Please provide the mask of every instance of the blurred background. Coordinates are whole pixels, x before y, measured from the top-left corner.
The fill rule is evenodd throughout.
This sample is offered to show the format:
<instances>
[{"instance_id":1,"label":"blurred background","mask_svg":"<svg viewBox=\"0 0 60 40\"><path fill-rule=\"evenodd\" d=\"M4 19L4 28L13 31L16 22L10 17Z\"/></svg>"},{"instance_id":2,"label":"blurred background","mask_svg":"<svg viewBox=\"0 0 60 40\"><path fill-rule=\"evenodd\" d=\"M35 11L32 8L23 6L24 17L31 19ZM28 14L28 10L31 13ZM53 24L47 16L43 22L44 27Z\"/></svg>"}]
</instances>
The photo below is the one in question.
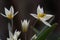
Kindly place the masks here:
<instances>
[{"instance_id":1,"label":"blurred background","mask_svg":"<svg viewBox=\"0 0 60 40\"><path fill-rule=\"evenodd\" d=\"M31 16L30 13L36 13L37 6L40 5L42 6L40 7L43 7L45 12L51 14L55 15L55 20L54 18L53 24L54 22L58 23L58 24L55 30L52 32L47 36L47 40L60 40L60 25L59 27L60 21L60 0L0 0L0 13L4 13L2 14L6 13L4 11L4 7L8 8L9 9L12 4L13 8L14 6L15 12L18 11L20 12L14 17L14 23L13 30L14 32L16 28L17 29L21 31L21 20L27 19L30 20L30 25L28 30L26 34L27 34L27 40L31 40L30 39L33 35L35 33L33 29L31 29L31 25L32 26L36 27L34 26L40 26L40 24L38 24L36 19ZM8 19L0 15L0 39L5 40L6 40L6 39L8 36L8 25L7 25L9 21L8 20ZM22 32L19 38L22 38L20 39L24 40L24 33Z\"/></svg>"}]
</instances>

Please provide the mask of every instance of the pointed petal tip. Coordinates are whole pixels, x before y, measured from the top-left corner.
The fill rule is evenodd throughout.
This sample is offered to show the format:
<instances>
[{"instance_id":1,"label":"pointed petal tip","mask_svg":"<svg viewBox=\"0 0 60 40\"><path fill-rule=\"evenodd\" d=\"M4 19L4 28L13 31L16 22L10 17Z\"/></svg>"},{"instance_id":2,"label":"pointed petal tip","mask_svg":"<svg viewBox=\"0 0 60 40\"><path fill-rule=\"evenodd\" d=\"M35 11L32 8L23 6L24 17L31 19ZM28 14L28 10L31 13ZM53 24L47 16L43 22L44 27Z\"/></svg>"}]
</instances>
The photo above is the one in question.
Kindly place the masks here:
<instances>
[{"instance_id":1,"label":"pointed petal tip","mask_svg":"<svg viewBox=\"0 0 60 40\"><path fill-rule=\"evenodd\" d=\"M13 7L13 5L10 6Z\"/></svg>"},{"instance_id":2,"label":"pointed petal tip","mask_svg":"<svg viewBox=\"0 0 60 40\"><path fill-rule=\"evenodd\" d=\"M13 15L14 13L14 7L12 5L10 8L10 11Z\"/></svg>"},{"instance_id":3,"label":"pointed petal tip","mask_svg":"<svg viewBox=\"0 0 60 40\"><path fill-rule=\"evenodd\" d=\"M13 8L12 4L10 8Z\"/></svg>"},{"instance_id":4,"label":"pointed petal tip","mask_svg":"<svg viewBox=\"0 0 60 40\"><path fill-rule=\"evenodd\" d=\"M37 14L40 13L44 13L43 6L41 9L40 5L38 5L37 10Z\"/></svg>"},{"instance_id":5,"label":"pointed petal tip","mask_svg":"<svg viewBox=\"0 0 60 40\"><path fill-rule=\"evenodd\" d=\"M18 14L19 12L18 10L14 15L14 16Z\"/></svg>"},{"instance_id":6,"label":"pointed petal tip","mask_svg":"<svg viewBox=\"0 0 60 40\"><path fill-rule=\"evenodd\" d=\"M40 5L38 5L38 8L40 8Z\"/></svg>"},{"instance_id":7,"label":"pointed petal tip","mask_svg":"<svg viewBox=\"0 0 60 40\"><path fill-rule=\"evenodd\" d=\"M9 10L5 7L4 6L5 11L7 11Z\"/></svg>"},{"instance_id":8,"label":"pointed petal tip","mask_svg":"<svg viewBox=\"0 0 60 40\"><path fill-rule=\"evenodd\" d=\"M51 25L47 25L50 27L51 27Z\"/></svg>"},{"instance_id":9,"label":"pointed petal tip","mask_svg":"<svg viewBox=\"0 0 60 40\"><path fill-rule=\"evenodd\" d=\"M5 17L7 16L1 13L0 14Z\"/></svg>"}]
</instances>

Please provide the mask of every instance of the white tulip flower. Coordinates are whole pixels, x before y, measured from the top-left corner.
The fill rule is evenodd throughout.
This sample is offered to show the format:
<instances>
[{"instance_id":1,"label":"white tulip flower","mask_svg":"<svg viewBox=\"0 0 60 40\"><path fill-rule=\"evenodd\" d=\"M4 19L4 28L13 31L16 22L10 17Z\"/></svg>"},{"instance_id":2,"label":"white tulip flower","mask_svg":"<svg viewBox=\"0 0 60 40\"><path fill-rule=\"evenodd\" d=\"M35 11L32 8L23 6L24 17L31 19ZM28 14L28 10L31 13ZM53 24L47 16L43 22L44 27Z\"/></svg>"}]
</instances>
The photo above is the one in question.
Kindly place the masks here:
<instances>
[{"instance_id":1,"label":"white tulip flower","mask_svg":"<svg viewBox=\"0 0 60 40\"><path fill-rule=\"evenodd\" d=\"M9 19L11 19L19 12L17 11L14 15L14 9L12 5L10 8L10 10L6 9L8 8L4 8L5 10L5 15L1 13L1 15Z\"/></svg>"},{"instance_id":2,"label":"white tulip flower","mask_svg":"<svg viewBox=\"0 0 60 40\"><path fill-rule=\"evenodd\" d=\"M27 32L29 24L30 21L24 20L25 21L21 21L22 26L22 30L23 32Z\"/></svg>"},{"instance_id":3,"label":"white tulip flower","mask_svg":"<svg viewBox=\"0 0 60 40\"><path fill-rule=\"evenodd\" d=\"M42 7L41 9L39 4L38 6L37 9L37 14L31 14L32 16L41 21L46 25L50 27L52 26L45 20L48 20L52 17L54 16L50 14L45 14Z\"/></svg>"},{"instance_id":4,"label":"white tulip flower","mask_svg":"<svg viewBox=\"0 0 60 40\"><path fill-rule=\"evenodd\" d=\"M21 32L16 30L15 29L14 36L10 30L9 33L9 38L6 39L8 40L18 40L18 38ZM19 40L20 40L20 39L19 38Z\"/></svg>"}]
</instances>

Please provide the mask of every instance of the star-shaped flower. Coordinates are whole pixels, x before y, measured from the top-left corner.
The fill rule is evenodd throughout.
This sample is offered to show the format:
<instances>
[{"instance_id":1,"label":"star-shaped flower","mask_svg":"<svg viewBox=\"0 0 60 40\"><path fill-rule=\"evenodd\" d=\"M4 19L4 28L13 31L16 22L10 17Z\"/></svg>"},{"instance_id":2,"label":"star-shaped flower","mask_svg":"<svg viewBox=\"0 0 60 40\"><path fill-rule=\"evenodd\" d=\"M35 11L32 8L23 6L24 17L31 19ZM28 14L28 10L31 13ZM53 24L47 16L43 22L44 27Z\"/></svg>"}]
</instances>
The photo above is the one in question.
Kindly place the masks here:
<instances>
[{"instance_id":1,"label":"star-shaped flower","mask_svg":"<svg viewBox=\"0 0 60 40\"><path fill-rule=\"evenodd\" d=\"M46 25L50 27L52 26L45 20L48 20L52 17L54 16L50 14L45 14L42 7L41 9L39 4L38 6L37 9L37 14L31 14L32 16L41 21Z\"/></svg>"},{"instance_id":2,"label":"star-shaped flower","mask_svg":"<svg viewBox=\"0 0 60 40\"><path fill-rule=\"evenodd\" d=\"M21 32L16 30L15 31L13 36L13 34L9 29L9 38L6 39L9 40L18 40L18 38ZM19 40L20 40L20 39L19 38Z\"/></svg>"},{"instance_id":3,"label":"star-shaped flower","mask_svg":"<svg viewBox=\"0 0 60 40\"><path fill-rule=\"evenodd\" d=\"M30 21L24 20L25 21L21 21L22 26L22 30L23 32L27 32L29 24Z\"/></svg>"},{"instance_id":4,"label":"star-shaped flower","mask_svg":"<svg viewBox=\"0 0 60 40\"><path fill-rule=\"evenodd\" d=\"M14 9L12 5L10 8L10 10L6 9L8 8L4 8L5 10L5 15L1 13L1 15L8 18L9 19L13 19L13 17L19 12L17 11L14 15Z\"/></svg>"}]
</instances>

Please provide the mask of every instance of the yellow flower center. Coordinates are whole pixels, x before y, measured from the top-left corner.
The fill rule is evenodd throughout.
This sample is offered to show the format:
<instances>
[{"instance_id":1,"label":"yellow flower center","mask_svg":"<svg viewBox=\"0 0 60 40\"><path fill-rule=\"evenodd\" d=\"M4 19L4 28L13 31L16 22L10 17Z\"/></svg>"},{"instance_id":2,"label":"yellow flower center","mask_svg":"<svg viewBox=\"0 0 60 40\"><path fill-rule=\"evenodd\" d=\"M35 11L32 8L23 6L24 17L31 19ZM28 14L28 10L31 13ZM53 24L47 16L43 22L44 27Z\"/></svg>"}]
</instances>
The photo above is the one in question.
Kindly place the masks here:
<instances>
[{"instance_id":1,"label":"yellow flower center","mask_svg":"<svg viewBox=\"0 0 60 40\"><path fill-rule=\"evenodd\" d=\"M10 13L7 17L8 19L12 19L13 17L12 13Z\"/></svg>"},{"instance_id":2,"label":"yellow flower center","mask_svg":"<svg viewBox=\"0 0 60 40\"><path fill-rule=\"evenodd\" d=\"M27 29L24 29L21 31L26 32L27 32Z\"/></svg>"},{"instance_id":3,"label":"yellow flower center","mask_svg":"<svg viewBox=\"0 0 60 40\"><path fill-rule=\"evenodd\" d=\"M24 27L25 28L22 28L23 33L24 32L27 32L28 30L28 29Z\"/></svg>"},{"instance_id":4,"label":"yellow flower center","mask_svg":"<svg viewBox=\"0 0 60 40\"><path fill-rule=\"evenodd\" d=\"M43 18L45 18L43 17L47 14L42 14L38 13L37 15L38 19Z\"/></svg>"}]
</instances>

